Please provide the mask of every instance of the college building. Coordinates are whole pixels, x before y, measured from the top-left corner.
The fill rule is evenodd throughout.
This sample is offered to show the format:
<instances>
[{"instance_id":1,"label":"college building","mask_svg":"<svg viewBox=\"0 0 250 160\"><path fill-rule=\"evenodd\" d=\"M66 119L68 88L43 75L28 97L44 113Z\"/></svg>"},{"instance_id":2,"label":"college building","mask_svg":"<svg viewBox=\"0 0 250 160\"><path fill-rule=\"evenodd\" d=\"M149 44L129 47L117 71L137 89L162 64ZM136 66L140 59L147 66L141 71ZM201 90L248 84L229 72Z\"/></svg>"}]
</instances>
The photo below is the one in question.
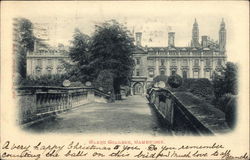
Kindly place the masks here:
<instances>
[{"instance_id":1,"label":"college building","mask_svg":"<svg viewBox=\"0 0 250 160\"><path fill-rule=\"evenodd\" d=\"M152 47L142 46L142 32L135 32L135 40L136 48L133 54L133 57L135 61L135 66L131 83L131 94L142 94L146 92L146 88L153 80L153 78L159 75L164 75L169 76L176 73L185 78L206 78L211 79L212 73L215 71L220 72L221 68L226 62L226 29L224 20L221 21L219 32L219 38L218 42L211 40L208 35L201 36L201 42L200 40L198 23L197 24L196 18L193 26L190 46L182 47L175 46L175 32L168 32L168 43L166 46L158 47ZM46 44L46 39L41 36L35 42L34 52L27 52L27 75L38 76L48 74L61 74L65 72L62 61L70 61L68 49L62 45L53 48L47 45ZM36 35L44 35L46 31L46 28L40 27L36 31L40 33Z\"/></svg>"},{"instance_id":2,"label":"college building","mask_svg":"<svg viewBox=\"0 0 250 160\"><path fill-rule=\"evenodd\" d=\"M226 32L225 23L223 18L220 25L219 34L219 41L217 42L212 41L207 35L201 36L201 42L199 39L199 28L196 19L193 25L191 42L191 46L185 47L181 47L175 46L175 32L168 32L168 43L166 46L158 47L149 47L141 45L142 33L140 32L135 33L135 40L137 49L134 53L135 66L132 80L131 85L131 94L140 94L145 93L147 87L153 80L153 78L159 75L164 75L169 76L176 73L184 78L204 78L211 79L212 73L215 71L220 72L223 65L225 65L227 56L226 55Z\"/></svg>"}]
</instances>

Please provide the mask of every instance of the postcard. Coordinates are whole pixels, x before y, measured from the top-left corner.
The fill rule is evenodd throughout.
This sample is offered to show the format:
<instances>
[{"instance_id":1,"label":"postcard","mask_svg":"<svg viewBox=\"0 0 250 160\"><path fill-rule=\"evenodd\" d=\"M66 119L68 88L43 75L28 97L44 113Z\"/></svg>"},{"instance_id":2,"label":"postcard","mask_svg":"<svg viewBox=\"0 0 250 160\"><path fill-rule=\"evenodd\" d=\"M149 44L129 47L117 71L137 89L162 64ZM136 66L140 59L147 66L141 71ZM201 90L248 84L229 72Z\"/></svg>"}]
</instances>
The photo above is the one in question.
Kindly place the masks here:
<instances>
[{"instance_id":1,"label":"postcard","mask_svg":"<svg viewBox=\"0 0 250 160\"><path fill-rule=\"evenodd\" d=\"M170 159L245 160L249 159L249 1L105 1L1 1L1 146L1 159L47 160L66 159L71 160L96 159L101 160L120 159L129 160Z\"/></svg>"}]
</instances>

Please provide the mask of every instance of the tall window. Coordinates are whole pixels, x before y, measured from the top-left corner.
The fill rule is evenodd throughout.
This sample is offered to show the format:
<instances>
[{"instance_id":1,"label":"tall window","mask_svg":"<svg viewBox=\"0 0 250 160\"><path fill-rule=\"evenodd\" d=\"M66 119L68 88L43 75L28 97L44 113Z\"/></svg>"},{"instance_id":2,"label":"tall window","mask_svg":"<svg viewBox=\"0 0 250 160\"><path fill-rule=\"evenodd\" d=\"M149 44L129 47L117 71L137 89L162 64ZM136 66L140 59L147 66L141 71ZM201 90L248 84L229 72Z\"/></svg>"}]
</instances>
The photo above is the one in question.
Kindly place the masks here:
<instances>
[{"instance_id":1,"label":"tall window","mask_svg":"<svg viewBox=\"0 0 250 160\"><path fill-rule=\"evenodd\" d=\"M48 66L52 66L52 59L48 59Z\"/></svg>"},{"instance_id":2,"label":"tall window","mask_svg":"<svg viewBox=\"0 0 250 160\"><path fill-rule=\"evenodd\" d=\"M161 66L164 66L165 62L165 60L163 59L161 59Z\"/></svg>"},{"instance_id":3,"label":"tall window","mask_svg":"<svg viewBox=\"0 0 250 160\"><path fill-rule=\"evenodd\" d=\"M150 66L154 66L155 64L155 63L154 59L148 59L148 65Z\"/></svg>"},{"instance_id":4,"label":"tall window","mask_svg":"<svg viewBox=\"0 0 250 160\"><path fill-rule=\"evenodd\" d=\"M160 70L160 75L165 75L165 70Z\"/></svg>"},{"instance_id":5,"label":"tall window","mask_svg":"<svg viewBox=\"0 0 250 160\"><path fill-rule=\"evenodd\" d=\"M187 59L183 59L183 66L187 66L188 64L188 63Z\"/></svg>"},{"instance_id":6,"label":"tall window","mask_svg":"<svg viewBox=\"0 0 250 160\"><path fill-rule=\"evenodd\" d=\"M182 75L185 80L187 77L187 71L183 71Z\"/></svg>"},{"instance_id":7,"label":"tall window","mask_svg":"<svg viewBox=\"0 0 250 160\"><path fill-rule=\"evenodd\" d=\"M199 59L195 59L194 64L195 66L199 66Z\"/></svg>"},{"instance_id":8,"label":"tall window","mask_svg":"<svg viewBox=\"0 0 250 160\"><path fill-rule=\"evenodd\" d=\"M140 65L140 58L136 58L136 64L139 65Z\"/></svg>"},{"instance_id":9,"label":"tall window","mask_svg":"<svg viewBox=\"0 0 250 160\"><path fill-rule=\"evenodd\" d=\"M174 66L176 66L176 59L172 59L171 61L171 65Z\"/></svg>"},{"instance_id":10,"label":"tall window","mask_svg":"<svg viewBox=\"0 0 250 160\"><path fill-rule=\"evenodd\" d=\"M217 64L219 66L223 65L222 64L222 60L220 59L218 59Z\"/></svg>"},{"instance_id":11,"label":"tall window","mask_svg":"<svg viewBox=\"0 0 250 160\"><path fill-rule=\"evenodd\" d=\"M198 71L194 71L193 74L194 78L199 78L199 72Z\"/></svg>"},{"instance_id":12,"label":"tall window","mask_svg":"<svg viewBox=\"0 0 250 160\"><path fill-rule=\"evenodd\" d=\"M210 60L208 59L206 59L206 66L210 66Z\"/></svg>"},{"instance_id":13,"label":"tall window","mask_svg":"<svg viewBox=\"0 0 250 160\"><path fill-rule=\"evenodd\" d=\"M38 67L42 67L42 59L37 59L37 65Z\"/></svg>"},{"instance_id":14,"label":"tall window","mask_svg":"<svg viewBox=\"0 0 250 160\"><path fill-rule=\"evenodd\" d=\"M177 73L175 72L177 71L173 70L171 71L171 75L173 75Z\"/></svg>"},{"instance_id":15,"label":"tall window","mask_svg":"<svg viewBox=\"0 0 250 160\"><path fill-rule=\"evenodd\" d=\"M136 76L140 76L140 70L138 69L136 69Z\"/></svg>"},{"instance_id":16,"label":"tall window","mask_svg":"<svg viewBox=\"0 0 250 160\"><path fill-rule=\"evenodd\" d=\"M211 77L211 72L212 71L209 70L205 71L205 78L206 78L210 79Z\"/></svg>"}]
</instances>

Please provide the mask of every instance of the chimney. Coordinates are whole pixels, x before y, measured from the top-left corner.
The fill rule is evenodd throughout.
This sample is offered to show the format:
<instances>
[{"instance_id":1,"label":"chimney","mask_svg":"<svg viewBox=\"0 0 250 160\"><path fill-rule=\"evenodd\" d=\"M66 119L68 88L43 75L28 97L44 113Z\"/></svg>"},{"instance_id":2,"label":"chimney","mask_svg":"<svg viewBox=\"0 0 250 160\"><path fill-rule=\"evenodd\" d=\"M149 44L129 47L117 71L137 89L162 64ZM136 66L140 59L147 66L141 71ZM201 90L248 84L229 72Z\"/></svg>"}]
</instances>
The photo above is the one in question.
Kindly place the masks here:
<instances>
[{"instance_id":1,"label":"chimney","mask_svg":"<svg viewBox=\"0 0 250 160\"><path fill-rule=\"evenodd\" d=\"M208 47L208 36L202 36L202 40L201 43L202 47Z\"/></svg>"},{"instance_id":2,"label":"chimney","mask_svg":"<svg viewBox=\"0 0 250 160\"><path fill-rule=\"evenodd\" d=\"M175 46L174 42L175 36L175 32L168 32L168 46L170 47L174 47Z\"/></svg>"},{"instance_id":3,"label":"chimney","mask_svg":"<svg viewBox=\"0 0 250 160\"><path fill-rule=\"evenodd\" d=\"M138 32L134 33L136 34L136 46L141 46L141 44L142 32Z\"/></svg>"}]
</instances>

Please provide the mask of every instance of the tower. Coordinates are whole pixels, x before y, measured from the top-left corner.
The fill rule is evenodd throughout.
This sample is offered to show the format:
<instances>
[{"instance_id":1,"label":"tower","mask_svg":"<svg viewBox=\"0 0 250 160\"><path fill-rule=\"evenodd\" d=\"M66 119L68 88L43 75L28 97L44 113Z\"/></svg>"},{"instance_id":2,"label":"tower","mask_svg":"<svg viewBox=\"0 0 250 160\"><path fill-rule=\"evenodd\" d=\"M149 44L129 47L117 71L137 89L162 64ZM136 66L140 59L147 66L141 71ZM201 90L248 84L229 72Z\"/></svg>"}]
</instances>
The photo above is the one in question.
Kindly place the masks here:
<instances>
[{"instance_id":1,"label":"tower","mask_svg":"<svg viewBox=\"0 0 250 160\"><path fill-rule=\"evenodd\" d=\"M141 44L142 32L138 32L134 33L136 34L136 46L141 46Z\"/></svg>"},{"instance_id":2,"label":"tower","mask_svg":"<svg viewBox=\"0 0 250 160\"><path fill-rule=\"evenodd\" d=\"M219 36L219 49L221 53L224 53L225 52L226 42L226 31L224 19L222 19L222 21L220 25Z\"/></svg>"},{"instance_id":3,"label":"tower","mask_svg":"<svg viewBox=\"0 0 250 160\"><path fill-rule=\"evenodd\" d=\"M174 47L175 46L174 42L175 36L175 32L169 32L168 35L168 46L170 47Z\"/></svg>"},{"instance_id":4,"label":"tower","mask_svg":"<svg viewBox=\"0 0 250 160\"><path fill-rule=\"evenodd\" d=\"M192 37L191 46L194 47L200 47L199 40L199 31L198 24L196 20L196 19L195 17L195 21L193 25L192 33Z\"/></svg>"}]
</instances>

